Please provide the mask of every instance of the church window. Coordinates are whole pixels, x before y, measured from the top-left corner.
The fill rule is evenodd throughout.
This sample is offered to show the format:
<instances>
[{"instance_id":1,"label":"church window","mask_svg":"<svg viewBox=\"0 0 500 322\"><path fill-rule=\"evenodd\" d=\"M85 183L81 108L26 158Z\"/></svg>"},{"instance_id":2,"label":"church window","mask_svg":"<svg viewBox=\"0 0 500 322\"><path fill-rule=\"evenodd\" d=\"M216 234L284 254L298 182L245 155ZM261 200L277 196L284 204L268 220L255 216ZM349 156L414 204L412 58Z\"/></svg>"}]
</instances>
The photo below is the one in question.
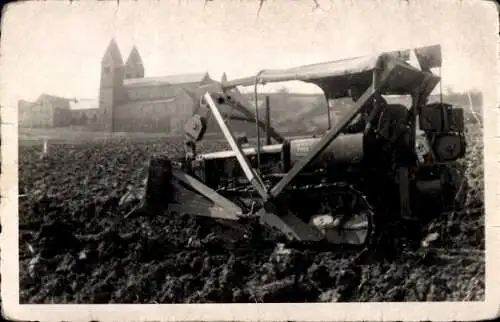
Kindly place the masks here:
<instances>
[{"instance_id":1,"label":"church window","mask_svg":"<svg viewBox=\"0 0 500 322\"><path fill-rule=\"evenodd\" d=\"M103 69L103 70L105 74L109 74L110 72L110 67L109 66L105 66Z\"/></svg>"}]
</instances>

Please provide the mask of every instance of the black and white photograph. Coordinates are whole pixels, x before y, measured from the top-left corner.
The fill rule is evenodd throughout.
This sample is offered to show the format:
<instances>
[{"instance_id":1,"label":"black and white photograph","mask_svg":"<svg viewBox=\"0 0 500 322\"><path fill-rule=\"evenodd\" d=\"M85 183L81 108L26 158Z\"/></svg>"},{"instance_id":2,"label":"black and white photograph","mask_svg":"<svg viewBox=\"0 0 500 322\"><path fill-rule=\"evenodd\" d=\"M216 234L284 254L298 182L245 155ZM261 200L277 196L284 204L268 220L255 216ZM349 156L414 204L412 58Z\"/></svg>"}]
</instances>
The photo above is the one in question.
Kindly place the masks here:
<instances>
[{"instance_id":1,"label":"black and white photograph","mask_svg":"<svg viewBox=\"0 0 500 322\"><path fill-rule=\"evenodd\" d=\"M214 0L157 1L29 1L8 4L2 15L0 104L2 125L1 234L2 310L7 319L44 321L169 320L239 321L262 320L462 320L494 318L500 308L495 245L500 247L498 209L500 158L498 80L498 8L492 1Z\"/></svg>"}]
</instances>

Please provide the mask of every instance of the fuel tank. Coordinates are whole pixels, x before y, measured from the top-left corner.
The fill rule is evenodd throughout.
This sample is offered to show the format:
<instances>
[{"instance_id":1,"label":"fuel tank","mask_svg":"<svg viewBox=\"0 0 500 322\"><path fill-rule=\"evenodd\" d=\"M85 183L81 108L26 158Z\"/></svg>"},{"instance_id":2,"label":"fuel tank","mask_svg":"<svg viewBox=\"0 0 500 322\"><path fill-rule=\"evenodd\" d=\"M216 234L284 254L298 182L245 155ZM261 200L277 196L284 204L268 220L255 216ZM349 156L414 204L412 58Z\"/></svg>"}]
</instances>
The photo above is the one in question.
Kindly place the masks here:
<instances>
[{"instance_id":1,"label":"fuel tank","mask_svg":"<svg viewBox=\"0 0 500 322\"><path fill-rule=\"evenodd\" d=\"M331 164L349 164L360 163L364 156L364 136L361 132L354 134L347 134L339 135L334 141L330 143L322 153L311 163L311 168L320 167ZM314 146L322 139L320 138L306 138L304 139L296 139L290 141L290 164L292 166L311 151Z\"/></svg>"}]
</instances>

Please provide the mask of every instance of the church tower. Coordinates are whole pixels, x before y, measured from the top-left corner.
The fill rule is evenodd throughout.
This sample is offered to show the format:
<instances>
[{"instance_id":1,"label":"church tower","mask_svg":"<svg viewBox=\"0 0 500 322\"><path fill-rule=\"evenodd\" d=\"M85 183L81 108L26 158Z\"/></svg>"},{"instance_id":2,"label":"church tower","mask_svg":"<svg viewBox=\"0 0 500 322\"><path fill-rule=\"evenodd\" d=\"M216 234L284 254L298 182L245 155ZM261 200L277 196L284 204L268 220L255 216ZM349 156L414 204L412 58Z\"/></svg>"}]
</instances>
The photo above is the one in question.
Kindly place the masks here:
<instances>
[{"instance_id":1,"label":"church tower","mask_svg":"<svg viewBox=\"0 0 500 322\"><path fill-rule=\"evenodd\" d=\"M101 119L103 130L113 132L114 128L113 123L113 110L116 105L119 104L123 96L124 90L123 82L124 80L124 69L122 57L118 47L114 39L112 38L101 61L101 72L99 98L99 108L101 112Z\"/></svg>"},{"instance_id":2,"label":"church tower","mask_svg":"<svg viewBox=\"0 0 500 322\"><path fill-rule=\"evenodd\" d=\"M125 64L125 77L126 79L135 78L143 78L144 76L144 68L142 60L138 51L135 45L132 49L130 54Z\"/></svg>"}]
</instances>

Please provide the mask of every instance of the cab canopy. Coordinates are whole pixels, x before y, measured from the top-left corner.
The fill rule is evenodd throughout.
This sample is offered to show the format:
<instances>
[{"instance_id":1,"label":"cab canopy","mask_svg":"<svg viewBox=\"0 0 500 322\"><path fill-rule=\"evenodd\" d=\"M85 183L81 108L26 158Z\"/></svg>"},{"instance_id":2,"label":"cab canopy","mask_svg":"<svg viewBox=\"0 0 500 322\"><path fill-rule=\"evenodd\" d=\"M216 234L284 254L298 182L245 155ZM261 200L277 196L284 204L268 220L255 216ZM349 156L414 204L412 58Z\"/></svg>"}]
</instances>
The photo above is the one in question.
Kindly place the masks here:
<instances>
[{"instance_id":1,"label":"cab canopy","mask_svg":"<svg viewBox=\"0 0 500 322\"><path fill-rule=\"evenodd\" d=\"M229 81L223 80L221 85L225 90L239 86L251 86L256 84L263 84L275 82L298 81L314 84L322 89L327 99L333 99L348 96L348 89L354 86L366 89L373 84L377 71L380 75L385 72L389 73L388 79L380 89L380 93L384 95L403 95L408 94L421 85L427 80L428 84L424 89L430 93L439 82L440 78L430 72L432 68L441 67L442 63L440 45L431 46L383 53L302 66L293 68L277 70L264 70L256 76L237 79ZM420 68L416 68L408 63L412 51L419 62Z\"/></svg>"}]
</instances>

